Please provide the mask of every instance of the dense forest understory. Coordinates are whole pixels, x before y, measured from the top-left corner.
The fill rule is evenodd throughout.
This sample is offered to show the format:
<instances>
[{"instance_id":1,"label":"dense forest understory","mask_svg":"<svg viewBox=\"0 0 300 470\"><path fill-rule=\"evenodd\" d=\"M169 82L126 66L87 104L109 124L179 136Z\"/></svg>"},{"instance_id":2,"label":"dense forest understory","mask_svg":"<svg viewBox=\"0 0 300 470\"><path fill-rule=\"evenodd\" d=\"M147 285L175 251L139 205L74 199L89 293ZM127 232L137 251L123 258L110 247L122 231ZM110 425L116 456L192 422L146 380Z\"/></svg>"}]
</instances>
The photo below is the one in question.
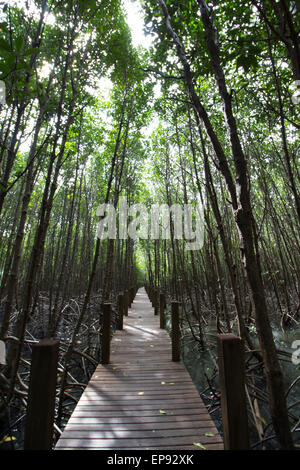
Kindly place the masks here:
<instances>
[{"instance_id":1,"label":"dense forest understory","mask_svg":"<svg viewBox=\"0 0 300 470\"><path fill-rule=\"evenodd\" d=\"M114 307L113 330L116 326L117 294L134 286L150 286L166 294L169 327L171 298L181 302L182 356L221 433L216 334L233 332L244 340L246 392L252 449L292 449L300 446L299 362L300 330L300 198L299 193L300 9L298 0L191 1L147 0L140 1L102 0L15 0L0 2L0 339L7 350L0 371L0 448L22 450L28 391L32 346L42 338L60 339L54 445L100 359L102 302L110 301ZM145 45L135 43L135 29L128 26L128 15L133 8L143 20ZM184 223L190 210L190 226L178 235L175 209L167 218L165 211L172 207L186 208ZM121 230L119 204L126 199L131 232ZM111 238L105 228L114 224L105 211L109 207L116 211L117 235ZM150 220L156 207L161 207L157 237ZM190 243L199 236L196 247Z\"/></svg>"}]
</instances>

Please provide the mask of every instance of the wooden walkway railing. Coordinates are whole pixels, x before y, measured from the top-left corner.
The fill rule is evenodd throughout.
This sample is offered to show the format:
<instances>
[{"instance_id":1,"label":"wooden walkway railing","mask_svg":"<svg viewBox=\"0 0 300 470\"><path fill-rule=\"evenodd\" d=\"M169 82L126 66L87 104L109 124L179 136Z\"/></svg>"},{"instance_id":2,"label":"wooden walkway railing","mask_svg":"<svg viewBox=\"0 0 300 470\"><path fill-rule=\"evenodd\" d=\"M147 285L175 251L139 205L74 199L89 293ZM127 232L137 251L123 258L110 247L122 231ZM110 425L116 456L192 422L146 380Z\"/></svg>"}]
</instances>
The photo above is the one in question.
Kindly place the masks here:
<instances>
[{"instance_id":1,"label":"wooden walkway railing","mask_svg":"<svg viewBox=\"0 0 300 470\"><path fill-rule=\"evenodd\" d=\"M109 363L98 366L80 399L65 429L56 445L56 449L116 449L120 450L167 449L180 450L223 449L223 442L198 393L184 365L180 362L176 348L176 337L172 348L172 342L167 332L163 329L161 316L155 315L145 290L140 288L127 315L123 319L123 330L116 330L110 345ZM172 308L176 320L176 304Z\"/></svg>"}]
</instances>

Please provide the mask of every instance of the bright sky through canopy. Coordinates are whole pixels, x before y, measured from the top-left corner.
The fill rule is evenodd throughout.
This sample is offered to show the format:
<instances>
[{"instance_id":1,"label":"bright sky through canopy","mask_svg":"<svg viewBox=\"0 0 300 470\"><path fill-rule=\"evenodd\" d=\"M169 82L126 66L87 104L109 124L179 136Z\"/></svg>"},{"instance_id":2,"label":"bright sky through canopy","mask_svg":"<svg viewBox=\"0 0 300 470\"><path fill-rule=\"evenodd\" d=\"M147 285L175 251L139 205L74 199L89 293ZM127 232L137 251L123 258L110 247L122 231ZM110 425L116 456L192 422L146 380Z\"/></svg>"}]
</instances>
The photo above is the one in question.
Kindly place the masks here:
<instances>
[{"instance_id":1,"label":"bright sky through canopy","mask_svg":"<svg viewBox=\"0 0 300 470\"><path fill-rule=\"evenodd\" d=\"M144 24L142 8L141 9L140 1L136 0L123 0L123 2L127 16L127 21L128 25L131 30L132 38L132 42L134 47L143 46L144 48L148 48L152 45L153 37L149 35L145 35L143 30L144 28Z\"/></svg>"}]
</instances>

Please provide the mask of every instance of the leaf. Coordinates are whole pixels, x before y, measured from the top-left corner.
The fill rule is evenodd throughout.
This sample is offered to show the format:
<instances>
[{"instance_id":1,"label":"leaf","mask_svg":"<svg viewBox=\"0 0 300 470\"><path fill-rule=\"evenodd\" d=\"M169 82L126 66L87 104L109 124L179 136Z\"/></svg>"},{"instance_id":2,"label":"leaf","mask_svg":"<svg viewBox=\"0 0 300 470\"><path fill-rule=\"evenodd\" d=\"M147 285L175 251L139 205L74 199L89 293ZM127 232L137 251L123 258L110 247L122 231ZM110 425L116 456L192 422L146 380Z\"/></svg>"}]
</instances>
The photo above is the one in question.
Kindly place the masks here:
<instances>
[{"instance_id":1,"label":"leaf","mask_svg":"<svg viewBox=\"0 0 300 470\"><path fill-rule=\"evenodd\" d=\"M167 414L165 410L160 409L160 411L159 409L160 414Z\"/></svg>"},{"instance_id":2,"label":"leaf","mask_svg":"<svg viewBox=\"0 0 300 470\"><path fill-rule=\"evenodd\" d=\"M23 56L26 57L26 56L30 56L39 50L39 48L31 48L27 49L27 50L23 52Z\"/></svg>"},{"instance_id":3,"label":"leaf","mask_svg":"<svg viewBox=\"0 0 300 470\"><path fill-rule=\"evenodd\" d=\"M0 444L7 442L15 441L16 439L16 437L14 436L4 436L4 437L0 442Z\"/></svg>"},{"instance_id":4,"label":"leaf","mask_svg":"<svg viewBox=\"0 0 300 470\"><path fill-rule=\"evenodd\" d=\"M22 49L24 45L24 40L23 36L20 36L16 38L15 43L16 48L17 52L20 52Z\"/></svg>"},{"instance_id":5,"label":"leaf","mask_svg":"<svg viewBox=\"0 0 300 470\"><path fill-rule=\"evenodd\" d=\"M0 38L0 49L3 50L7 51L11 51L11 47L9 42L8 42L2 38Z\"/></svg>"},{"instance_id":6,"label":"leaf","mask_svg":"<svg viewBox=\"0 0 300 470\"><path fill-rule=\"evenodd\" d=\"M263 424L266 425L266 421L262 416L258 416L258 420L259 418Z\"/></svg>"},{"instance_id":7,"label":"leaf","mask_svg":"<svg viewBox=\"0 0 300 470\"><path fill-rule=\"evenodd\" d=\"M140 396L145 394L143 393L145 392L138 392L138 396L139 394Z\"/></svg>"},{"instance_id":8,"label":"leaf","mask_svg":"<svg viewBox=\"0 0 300 470\"><path fill-rule=\"evenodd\" d=\"M16 62L16 57L14 55L10 55L8 56L7 56L5 60L6 60L6 67L7 65L9 69L14 67Z\"/></svg>"},{"instance_id":9,"label":"leaf","mask_svg":"<svg viewBox=\"0 0 300 470\"><path fill-rule=\"evenodd\" d=\"M214 435L214 434L210 432L206 432L205 435L207 437L213 437Z\"/></svg>"},{"instance_id":10,"label":"leaf","mask_svg":"<svg viewBox=\"0 0 300 470\"><path fill-rule=\"evenodd\" d=\"M165 385L167 383L163 381L162 380L161 385Z\"/></svg>"},{"instance_id":11,"label":"leaf","mask_svg":"<svg viewBox=\"0 0 300 470\"><path fill-rule=\"evenodd\" d=\"M204 450L206 450L206 447L202 444L199 442L194 442L193 445L199 447Z\"/></svg>"},{"instance_id":12,"label":"leaf","mask_svg":"<svg viewBox=\"0 0 300 470\"><path fill-rule=\"evenodd\" d=\"M175 385L175 383L174 382L170 382L169 385Z\"/></svg>"},{"instance_id":13,"label":"leaf","mask_svg":"<svg viewBox=\"0 0 300 470\"><path fill-rule=\"evenodd\" d=\"M4 62L0 62L0 70L3 74L7 74L10 70L10 66L9 68L8 65Z\"/></svg>"}]
</instances>

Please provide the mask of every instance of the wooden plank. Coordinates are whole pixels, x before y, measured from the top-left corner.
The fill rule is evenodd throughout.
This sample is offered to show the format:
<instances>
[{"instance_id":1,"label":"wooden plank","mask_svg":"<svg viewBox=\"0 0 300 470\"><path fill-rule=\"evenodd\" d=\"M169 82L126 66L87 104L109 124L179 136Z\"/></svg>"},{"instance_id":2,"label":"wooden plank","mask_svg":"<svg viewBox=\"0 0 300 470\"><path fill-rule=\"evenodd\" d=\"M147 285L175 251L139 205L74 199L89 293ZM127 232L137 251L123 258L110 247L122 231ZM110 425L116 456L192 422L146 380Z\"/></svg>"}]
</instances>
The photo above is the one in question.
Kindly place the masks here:
<instances>
[{"instance_id":1,"label":"wooden plank","mask_svg":"<svg viewBox=\"0 0 300 470\"><path fill-rule=\"evenodd\" d=\"M184 388L164 387L164 390L160 390L156 387L149 388L144 385L145 384L141 384L136 387L132 389L127 388L123 387L117 390L112 386L108 387L100 387L96 389L94 388L86 394L80 399L84 399L86 397L96 397L103 396L115 398L119 397L123 397L125 398L130 396L135 397L139 394L143 393L145 398L149 397L153 398L162 396L162 398L170 396L179 397L185 397L188 395L196 395L195 391L188 387Z\"/></svg>"},{"instance_id":2,"label":"wooden plank","mask_svg":"<svg viewBox=\"0 0 300 470\"><path fill-rule=\"evenodd\" d=\"M126 414L114 416L109 415L105 416L99 413L98 412L98 416L92 413L90 416L81 415L80 412L76 411L72 415L68 423L79 422L93 422L107 424L111 423L115 424L128 423L147 423L156 421L161 423L178 422L186 422L198 421L200 426L201 421L207 421L214 425L214 424L209 415L207 414L196 412L193 414L175 414L171 415L151 414L147 416L139 415Z\"/></svg>"},{"instance_id":3,"label":"wooden plank","mask_svg":"<svg viewBox=\"0 0 300 470\"><path fill-rule=\"evenodd\" d=\"M69 447L65 448L57 447L59 451L60 450L75 450L80 451L93 450L110 451L114 450L129 451L153 451L160 450L164 452L170 450L177 451L186 450L195 452L196 451L203 450L198 447L192 446L185 446L181 445L175 446L164 446L160 448L157 446L151 447L147 446L141 447L137 447L131 446L127 448L119 449L117 446L113 447L107 447L103 446L94 448L84 447L76 445L75 447ZM219 444L210 444L209 446L205 446L205 449L214 451L217 450L224 450L223 442Z\"/></svg>"},{"instance_id":4,"label":"wooden plank","mask_svg":"<svg viewBox=\"0 0 300 470\"><path fill-rule=\"evenodd\" d=\"M178 408L183 409L187 409L191 408L194 410L199 404L199 399L187 401L183 399L181 400L172 400L171 405L169 400L161 401L163 400L153 400L145 403L135 402L134 403L123 400L118 401L116 400L100 401L99 397L99 401L87 403L83 401L79 404L81 409L95 409L93 408L102 409L113 409L119 408L123 410L146 410L161 409L163 406L167 411L171 412Z\"/></svg>"},{"instance_id":5,"label":"wooden plank","mask_svg":"<svg viewBox=\"0 0 300 470\"><path fill-rule=\"evenodd\" d=\"M214 425L208 420L185 421L170 421L168 422L154 421L147 423L140 421L126 423L122 423L118 420L112 423L103 423L94 418L88 419L86 422L82 417L81 419L69 421L68 426L68 431L73 430L83 430L87 429L93 431L102 431L113 430L117 431L128 430L153 430L156 426L160 428L158 430L187 429L215 429Z\"/></svg>"},{"instance_id":6,"label":"wooden plank","mask_svg":"<svg viewBox=\"0 0 300 470\"><path fill-rule=\"evenodd\" d=\"M179 438L185 438L187 443L191 436L194 441L199 440L202 444L207 443L209 444L222 442L220 436L215 436L207 437L206 434L209 429L197 429L193 428L189 429L176 429L160 430L155 428L151 430L108 430L104 431L85 429L81 429L77 430L71 429L65 432L63 439L100 440L98 439L112 440L119 439L123 441L130 439L138 440L143 439L147 439L149 442L149 446L154 440L161 439L167 439L172 438L174 443ZM167 441L165 444L168 445Z\"/></svg>"},{"instance_id":7,"label":"wooden plank","mask_svg":"<svg viewBox=\"0 0 300 470\"><path fill-rule=\"evenodd\" d=\"M129 373L134 372L133 376L134 375L139 376L147 376L148 372L152 372L154 377L160 377L165 374L180 375L186 371L183 367L177 367L173 368L171 364L167 363L165 365L160 362L155 362L153 361L147 365L146 362L139 364L137 359L136 362L129 363L127 362L114 364L114 370L110 373L103 374L104 376L111 377L118 377L119 374L123 374L125 376Z\"/></svg>"},{"instance_id":8,"label":"wooden plank","mask_svg":"<svg viewBox=\"0 0 300 470\"><path fill-rule=\"evenodd\" d=\"M153 391L148 393L144 391L138 392L137 391L133 394L129 394L125 392L123 395L121 394L114 395L113 392L106 396L101 396L96 393L85 395L80 399L80 403L85 404L86 402L94 404L95 402L100 404L107 401L114 403L121 403L128 401L134 401L138 404L150 400L150 401L165 400L169 401L172 400L172 403L185 402L188 398L190 403L193 401L189 399L196 399L196 404L198 404L199 398L195 391L183 393L169 393L163 394L162 392L158 392L154 395ZM139 393L144 394L139 397Z\"/></svg>"},{"instance_id":9,"label":"wooden plank","mask_svg":"<svg viewBox=\"0 0 300 470\"><path fill-rule=\"evenodd\" d=\"M199 395L197 390L183 364L179 362L172 362L172 351L170 338L166 331L161 329L159 318L154 312L144 290L140 289L127 316L124 317L123 330L116 331L111 342L110 364L98 365L86 389L82 395L69 421L56 446L57 449L131 449L151 449L202 450L193 443L198 442L210 449L223 449L223 442Z\"/></svg>"},{"instance_id":10,"label":"wooden plank","mask_svg":"<svg viewBox=\"0 0 300 470\"><path fill-rule=\"evenodd\" d=\"M123 394L126 390L129 394L143 388L144 391L170 394L171 393L184 393L184 391L194 390L193 385L188 382L176 382L176 387L172 387L175 383L170 384L165 382L166 383L161 384L161 382L155 384L151 382L148 384L142 381L135 381L131 383L128 381L124 384L119 382L115 382L103 384L101 383L97 384L93 383L93 384L89 389L89 394L93 393L98 394L102 391L105 393L109 391L115 394Z\"/></svg>"},{"instance_id":11,"label":"wooden plank","mask_svg":"<svg viewBox=\"0 0 300 470\"><path fill-rule=\"evenodd\" d=\"M204 445L208 446L216 443L209 441L209 438L205 438L205 436L201 436L201 442L198 434L180 437L163 438L154 438L156 437L142 439L142 438L123 439L118 437L110 439L96 437L92 438L70 438L64 439L62 436L58 442L57 448L62 448L66 445L77 447L95 448L100 449L104 447L122 449L128 448L131 449L133 445L138 448L142 448L146 446L151 446L163 449L166 446L172 445L181 446L192 446L194 442L200 442ZM222 443L221 438L220 437L220 441L216 444Z\"/></svg>"},{"instance_id":12,"label":"wooden plank","mask_svg":"<svg viewBox=\"0 0 300 470\"><path fill-rule=\"evenodd\" d=\"M124 376L120 376L111 378L110 377L99 379L101 378L96 378L89 384L89 388L96 387L98 385L113 384L117 386L124 384L132 385L130 384L142 383L152 385L169 385L170 382L174 382L176 378L176 384L191 384L191 381L186 378L182 377L182 374L177 376L173 375L167 375L162 374L161 377L154 377L150 378L149 376L142 377L138 376L132 377L134 376L126 376L126 383L123 381ZM160 383L164 380L164 384Z\"/></svg>"},{"instance_id":13,"label":"wooden plank","mask_svg":"<svg viewBox=\"0 0 300 470\"><path fill-rule=\"evenodd\" d=\"M77 406L72 416L101 417L101 416L106 417L119 417L125 415L141 417L150 416L162 416L166 417L166 415L172 416L176 416L185 415L185 416L198 414L199 416L203 415L207 416L207 410L204 410L203 408L196 411L192 408L179 409L171 410L164 410L167 414L161 414L158 408L145 410L129 409L114 410L106 409L83 409Z\"/></svg>"}]
</instances>

